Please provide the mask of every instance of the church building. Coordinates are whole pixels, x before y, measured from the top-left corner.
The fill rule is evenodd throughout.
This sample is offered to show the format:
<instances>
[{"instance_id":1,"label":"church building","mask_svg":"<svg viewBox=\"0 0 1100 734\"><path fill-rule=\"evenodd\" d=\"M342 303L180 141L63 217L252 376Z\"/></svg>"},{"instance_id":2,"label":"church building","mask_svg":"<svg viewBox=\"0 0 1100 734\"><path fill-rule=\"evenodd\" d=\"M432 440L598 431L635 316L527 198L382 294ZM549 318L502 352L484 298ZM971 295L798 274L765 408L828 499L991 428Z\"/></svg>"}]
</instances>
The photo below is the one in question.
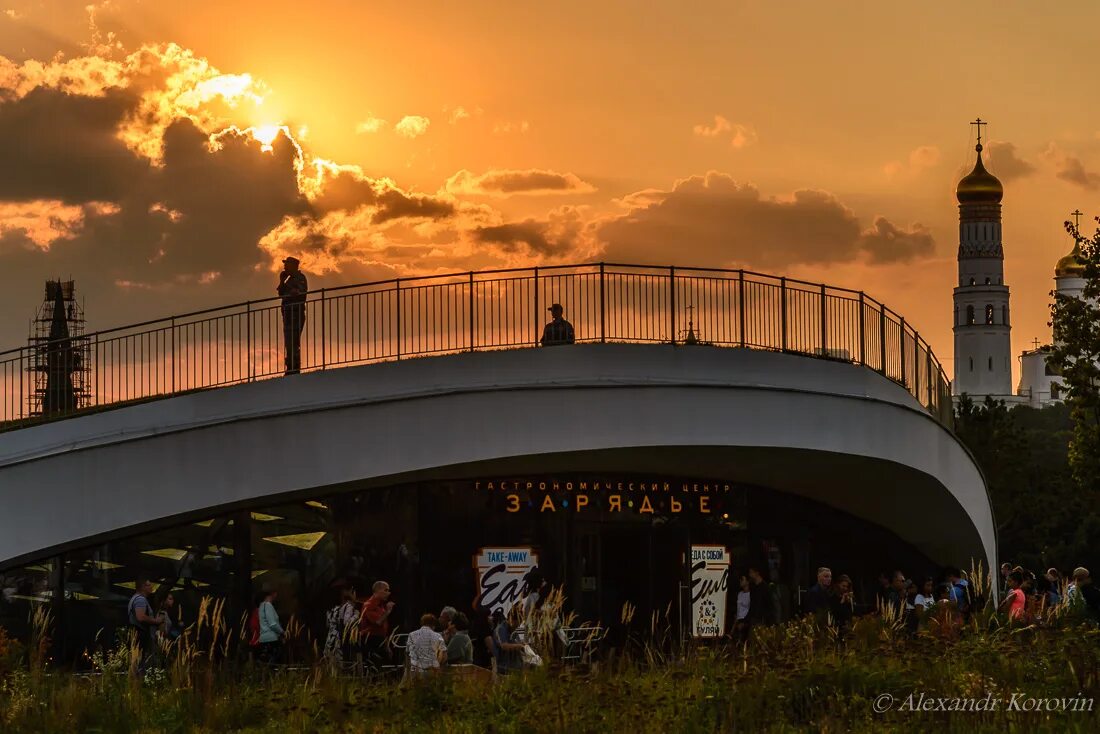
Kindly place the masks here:
<instances>
[{"instance_id":1,"label":"church building","mask_svg":"<svg viewBox=\"0 0 1100 734\"><path fill-rule=\"evenodd\" d=\"M1064 398L1064 386L1062 378L1054 366L1048 364L1050 346L1038 346L1021 354L1021 377L1017 392L1019 397L1030 407L1039 408L1059 402ZM1055 290L1057 294L1080 299L1084 290L1084 264L1079 244L1075 241L1072 251L1057 262L1055 269ZM1078 210L1072 213L1079 227L1081 212Z\"/></svg>"},{"instance_id":2,"label":"church building","mask_svg":"<svg viewBox=\"0 0 1100 734\"><path fill-rule=\"evenodd\" d=\"M954 370L953 393L956 399L965 394L978 403L990 396L1011 406L1020 405L1040 408L1062 401L1064 394L1062 378L1048 361L1050 346L1038 346L1020 354L1021 372L1016 392L1012 392L1010 296L1008 287L1004 282L1001 219L1002 183L984 167L982 158L981 127L987 123L979 119L972 124L978 126L977 158L973 170L958 183L956 192L960 213L960 243L958 253L958 283L954 290ZM1056 293L1072 297L1081 297L1084 287L1084 266L1079 245L1075 243L1072 251L1058 261L1055 270ZM1078 222L1082 212L1074 211Z\"/></svg>"}]
</instances>

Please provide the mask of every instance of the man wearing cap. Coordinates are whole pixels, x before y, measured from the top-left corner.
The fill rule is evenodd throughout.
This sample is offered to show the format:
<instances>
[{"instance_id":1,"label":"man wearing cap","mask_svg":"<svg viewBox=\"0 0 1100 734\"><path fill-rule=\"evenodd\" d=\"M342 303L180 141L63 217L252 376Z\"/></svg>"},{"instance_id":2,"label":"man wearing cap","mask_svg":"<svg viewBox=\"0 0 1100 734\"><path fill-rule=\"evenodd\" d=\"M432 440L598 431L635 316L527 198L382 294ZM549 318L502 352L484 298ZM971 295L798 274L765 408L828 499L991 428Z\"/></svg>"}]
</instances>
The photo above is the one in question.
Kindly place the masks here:
<instances>
[{"instance_id":1,"label":"man wearing cap","mask_svg":"<svg viewBox=\"0 0 1100 734\"><path fill-rule=\"evenodd\" d=\"M301 336L305 324L306 302L308 287L306 277L299 269L300 260L290 255L283 260L284 268L281 273L277 292L282 298L282 310L286 375L297 374L300 370L300 358Z\"/></svg>"},{"instance_id":2,"label":"man wearing cap","mask_svg":"<svg viewBox=\"0 0 1100 734\"><path fill-rule=\"evenodd\" d=\"M545 325L540 344L544 346L575 344L574 327L563 318L563 308L559 303L555 303L548 309L551 313L553 319Z\"/></svg>"}]
</instances>

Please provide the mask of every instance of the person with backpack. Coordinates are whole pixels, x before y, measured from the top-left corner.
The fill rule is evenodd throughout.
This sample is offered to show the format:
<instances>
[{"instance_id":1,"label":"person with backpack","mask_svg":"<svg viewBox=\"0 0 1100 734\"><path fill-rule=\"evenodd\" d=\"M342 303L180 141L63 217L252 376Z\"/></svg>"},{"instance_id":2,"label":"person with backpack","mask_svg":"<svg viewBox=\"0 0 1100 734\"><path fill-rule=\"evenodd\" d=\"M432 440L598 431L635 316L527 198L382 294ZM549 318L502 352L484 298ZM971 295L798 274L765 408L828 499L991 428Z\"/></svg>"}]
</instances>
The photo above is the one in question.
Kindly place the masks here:
<instances>
[{"instance_id":1,"label":"person with backpack","mask_svg":"<svg viewBox=\"0 0 1100 734\"><path fill-rule=\"evenodd\" d=\"M263 599L259 604L256 611L258 619L260 658L262 662L272 664L281 661L282 645L282 639L285 633L280 623L279 616L273 605L277 598L277 591L273 590L264 591Z\"/></svg>"},{"instance_id":2,"label":"person with backpack","mask_svg":"<svg viewBox=\"0 0 1100 734\"><path fill-rule=\"evenodd\" d=\"M344 660L343 649L344 629L341 618L342 604L336 604L326 614L326 637L323 652L323 656L334 672L340 669Z\"/></svg>"},{"instance_id":3,"label":"person with backpack","mask_svg":"<svg viewBox=\"0 0 1100 734\"><path fill-rule=\"evenodd\" d=\"M965 615L969 613L971 602L971 593L968 581L963 576L961 571L957 568L953 567L946 569L945 575L949 587L950 595L950 600L954 602L958 610Z\"/></svg>"},{"instance_id":4,"label":"person with backpack","mask_svg":"<svg viewBox=\"0 0 1100 734\"><path fill-rule=\"evenodd\" d=\"M359 623L362 612L359 596L354 587L344 587L340 594L340 603L332 607L324 617L328 628L328 635L324 641L324 656L334 668L340 668L343 660L354 660L359 651Z\"/></svg>"},{"instance_id":5,"label":"person with backpack","mask_svg":"<svg viewBox=\"0 0 1100 734\"><path fill-rule=\"evenodd\" d=\"M150 661L155 660L157 645L156 634L157 630L164 621L165 617L162 613L154 616L150 599L154 591L152 582L147 579L139 579L135 586L135 591L128 604L128 622L130 627L135 630L136 639L141 651L141 657L135 670L139 674L143 672Z\"/></svg>"}]
</instances>

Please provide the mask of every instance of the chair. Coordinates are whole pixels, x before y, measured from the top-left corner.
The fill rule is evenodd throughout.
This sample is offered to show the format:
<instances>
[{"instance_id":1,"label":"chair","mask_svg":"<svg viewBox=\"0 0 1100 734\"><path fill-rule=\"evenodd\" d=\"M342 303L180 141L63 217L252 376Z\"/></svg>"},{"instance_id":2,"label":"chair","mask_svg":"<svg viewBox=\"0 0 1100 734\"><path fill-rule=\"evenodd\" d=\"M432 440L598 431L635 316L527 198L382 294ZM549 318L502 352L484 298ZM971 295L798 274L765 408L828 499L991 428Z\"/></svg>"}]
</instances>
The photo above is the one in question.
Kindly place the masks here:
<instances>
[{"instance_id":1,"label":"chair","mask_svg":"<svg viewBox=\"0 0 1100 734\"><path fill-rule=\"evenodd\" d=\"M607 628L599 626L584 626L580 627L562 628L557 629L557 635L563 646L561 659L565 664L591 663L593 654L598 650L599 643L606 637Z\"/></svg>"}]
</instances>

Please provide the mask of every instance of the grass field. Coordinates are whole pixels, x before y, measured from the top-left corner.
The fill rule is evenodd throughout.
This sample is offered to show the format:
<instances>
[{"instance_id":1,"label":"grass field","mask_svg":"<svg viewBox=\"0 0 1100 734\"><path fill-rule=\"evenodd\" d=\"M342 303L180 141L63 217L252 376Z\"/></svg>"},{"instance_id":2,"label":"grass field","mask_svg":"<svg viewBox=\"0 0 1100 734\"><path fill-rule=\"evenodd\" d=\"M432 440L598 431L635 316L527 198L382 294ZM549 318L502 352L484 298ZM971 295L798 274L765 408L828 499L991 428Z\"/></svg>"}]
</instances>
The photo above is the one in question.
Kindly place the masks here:
<instances>
[{"instance_id":1,"label":"grass field","mask_svg":"<svg viewBox=\"0 0 1100 734\"><path fill-rule=\"evenodd\" d=\"M538 644L545 666L503 678L446 673L413 683L333 675L322 662L276 671L238 661L232 650L238 635L227 631L218 620L218 606L211 603L170 654L167 667L132 676L133 651L123 646L91 655L92 676L51 669L43 660L50 620L40 613L35 638L25 647L0 634L0 732L406 732L544 732L879 731L899 730L1088 732L1100 730L1094 698L1100 697L1100 629L1063 608L1048 610L1026 625L1010 625L987 604L960 627L947 616L923 618L916 629L889 614L859 618L847 634L809 618L754 631L747 643L673 645L658 621L594 665L566 666L557 661L545 637Z\"/></svg>"}]
</instances>

